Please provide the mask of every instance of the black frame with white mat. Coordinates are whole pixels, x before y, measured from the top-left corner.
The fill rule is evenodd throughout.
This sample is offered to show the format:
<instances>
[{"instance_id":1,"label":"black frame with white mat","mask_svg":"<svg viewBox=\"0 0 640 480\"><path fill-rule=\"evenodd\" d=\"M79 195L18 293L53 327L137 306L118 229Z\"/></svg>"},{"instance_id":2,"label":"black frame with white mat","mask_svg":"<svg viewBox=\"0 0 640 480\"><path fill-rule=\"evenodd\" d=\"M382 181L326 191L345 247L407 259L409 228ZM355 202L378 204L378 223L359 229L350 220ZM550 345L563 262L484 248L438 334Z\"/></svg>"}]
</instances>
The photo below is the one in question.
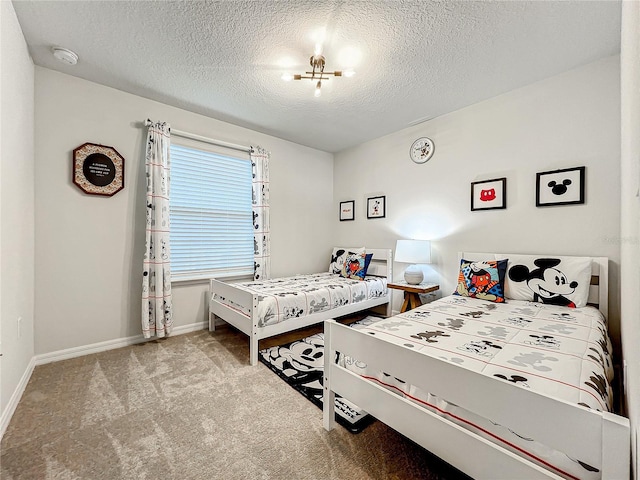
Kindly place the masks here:
<instances>
[{"instance_id":1,"label":"black frame with white mat","mask_svg":"<svg viewBox=\"0 0 640 480\"><path fill-rule=\"evenodd\" d=\"M536 207L582 204L585 204L585 181L586 167L576 167L536 173Z\"/></svg>"},{"instance_id":2,"label":"black frame with white mat","mask_svg":"<svg viewBox=\"0 0 640 480\"><path fill-rule=\"evenodd\" d=\"M367 219L384 218L386 214L386 196L382 195L381 196L369 197L367 199Z\"/></svg>"},{"instance_id":3,"label":"black frame with white mat","mask_svg":"<svg viewBox=\"0 0 640 480\"><path fill-rule=\"evenodd\" d=\"M355 200L346 201L340 202L339 221L351 221L355 220Z\"/></svg>"},{"instance_id":4,"label":"black frame with white mat","mask_svg":"<svg viewBox=\"0 0 640 480\"><path fill-rule=\"evenodd\" d=\"M506 198L507 194L506 183L506 177L487 180L471 182L471 211L500 209L506 209Z\"/></svg>"}]
</instances>

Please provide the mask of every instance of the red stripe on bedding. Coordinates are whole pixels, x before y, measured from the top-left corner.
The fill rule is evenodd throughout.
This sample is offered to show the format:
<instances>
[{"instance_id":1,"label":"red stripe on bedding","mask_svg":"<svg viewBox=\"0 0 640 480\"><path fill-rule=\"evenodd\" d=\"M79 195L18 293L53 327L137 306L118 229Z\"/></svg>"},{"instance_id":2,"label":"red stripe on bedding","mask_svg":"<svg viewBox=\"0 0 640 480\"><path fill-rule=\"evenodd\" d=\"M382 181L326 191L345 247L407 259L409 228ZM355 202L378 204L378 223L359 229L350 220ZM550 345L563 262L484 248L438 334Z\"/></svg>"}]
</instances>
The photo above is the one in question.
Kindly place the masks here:
<instances>
[{"instance_id":1,"label":"red stripe on bedding","mask_svg":"<svg viewBox=\"0 0 640 480\"><path fill-rule=\"evenodd\" d=\"M250 318L250 315L249 315L240 309L228 304L221 302L219 302L220 304L237 312L248 318Z\"/></svg>"},{"instance_id":2,"label":"red stripe on bedding","mask_svg":"<svg viewBox=\"0 0 640 480\"><path fill-rule=\"evenodd\" d=\"M558 380L534 373L532 372L520 370L512 367L496 363L491 365L497 366L531 376L535 376L553 382L573 388L586 393L592 396L596 401L605 411L609 411L609 406L603 405L602 400L597 397L591 392L582 388L582 387L570 384L560 380Z\"/></svg>"},{"instance_id":3,"label":"red stripe on bedding","mask_svg":"<svg viewBox=\"0 0 640 480\"><path fill-rule=\"evenodd\" d=\"M531 453L501 437L479 426L468 420L454 414L413 396L393 385L388 384L374 377L366 375L360 375L361 377L371 381L373 381L387 388L396 390L404 396L409 398L416 402L424 405L436 411L445 416L449 416L476 429L514 449L555 471L572 479L576 480L580 480L579 478L572 475L553 465Z\"/></svg>"}]
</instances>

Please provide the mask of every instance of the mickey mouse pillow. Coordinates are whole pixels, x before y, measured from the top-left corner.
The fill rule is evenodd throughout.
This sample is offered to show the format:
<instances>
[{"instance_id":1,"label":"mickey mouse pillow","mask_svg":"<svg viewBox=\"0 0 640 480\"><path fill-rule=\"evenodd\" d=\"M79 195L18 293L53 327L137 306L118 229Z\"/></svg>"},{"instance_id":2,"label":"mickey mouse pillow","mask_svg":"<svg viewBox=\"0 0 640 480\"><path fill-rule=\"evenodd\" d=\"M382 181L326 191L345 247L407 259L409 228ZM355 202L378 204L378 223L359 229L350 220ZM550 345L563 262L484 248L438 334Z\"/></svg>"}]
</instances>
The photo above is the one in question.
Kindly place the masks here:
<instances>
[{"instance_id":1,"label":"mickey mouse pillow","mask_svg":"<svg viewBox=\"0 0 640 480\"><path fill-rule=\"evenodd\" d=\"M509 255L505 283L505 293L507 298L518 300L525 300L575 308L587 306L591 276L592 259L588 257L545 256L527 255ZM506 259L505 255L495 255L499 259Z\"/></svg>"},{"instance_id":2,"label":"mickey mouse pillow","mask_svg":"<svg viewBox=\"0 0 640 480\"><path fill-rule=\"evenodd\" d=\"M360 248L353 251L348 252L345 248L334 247L332 252L331 257L329 268L329 273L341 274L346 259L350 253L365 253L365 247Z\"/></svg>"},{"instance_id":3,"label":"mickey mouse pillow","mask_svg":"<svg viewBox=\"0 0 640 480\"><path fill-rule=\"evenodd\" d=\"M505 302L504 291L505 272L507 265L507 260L492 260L473 262L463 259L461 259L457 288L455 294L480 299L497 303Z\"/></svg>"},{"instance_id":4,"label":"mickey mouse pillow","mask_svg":"<svg viewBox=\"0 0 640 480\"><path fill-rule=\"evenodd\" d=\"M358 253L349 251L347 256L345 259L342 270L340 274L343 277L358 280L364 280L368 266L367 255L363 252L358 252ZM372 254L369 254L369 261L371 260Z\"/></svg>"}]
</instances>

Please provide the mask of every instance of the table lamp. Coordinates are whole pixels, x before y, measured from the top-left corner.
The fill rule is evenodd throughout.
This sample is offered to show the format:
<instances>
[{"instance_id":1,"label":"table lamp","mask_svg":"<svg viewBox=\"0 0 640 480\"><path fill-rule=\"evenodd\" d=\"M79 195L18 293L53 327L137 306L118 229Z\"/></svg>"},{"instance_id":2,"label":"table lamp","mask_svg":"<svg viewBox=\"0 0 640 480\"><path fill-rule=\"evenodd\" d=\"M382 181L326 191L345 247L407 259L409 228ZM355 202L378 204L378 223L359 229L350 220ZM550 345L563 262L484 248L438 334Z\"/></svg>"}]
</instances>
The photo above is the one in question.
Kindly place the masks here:
<instances>
[{"instance_id":1,"label":"table lamp","mask_svg":"<svg viewBox=\"0 0 640 480\"><path fill-rule=\"evenodd\" d=\"M431 262L430 247L430 242L426 240L397 240L395 254L395 261L401 263L407 263L412 264L404 271L404 279L409 284L416 285L422 282L424 278L422 270L417 264L428 264Z\"/></svg>"}]
</instances>

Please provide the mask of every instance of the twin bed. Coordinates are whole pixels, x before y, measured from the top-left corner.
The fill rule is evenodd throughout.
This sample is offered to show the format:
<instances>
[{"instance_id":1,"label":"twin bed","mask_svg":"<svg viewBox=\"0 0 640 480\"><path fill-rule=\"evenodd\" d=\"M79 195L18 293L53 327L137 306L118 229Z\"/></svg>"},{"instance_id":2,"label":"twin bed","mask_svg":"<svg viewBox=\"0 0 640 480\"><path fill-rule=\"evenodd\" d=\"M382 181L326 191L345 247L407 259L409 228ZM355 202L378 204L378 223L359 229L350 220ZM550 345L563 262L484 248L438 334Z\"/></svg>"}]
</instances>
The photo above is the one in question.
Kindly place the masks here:
<instances>
[{"instance_id":1,"label":"twin bed","mask_svg":"<svg viewBox=\"0 0 640 480\"><path fill-rule=\"evenodd\" d=\"M591 258L585 293L591 306L572 308L562 305L572 301L570 296L561 295L552 304L510 299L508 287L506 301L497 302L453 295L390 318L373 321L351 328L332 321L325 322L324 426L328 431L334 427L334 394L341 395L473 478L500 479L538 478L625 479L629 477L630 435L628 420L612 413L612 381L611 345L606 331L607 294L607 258ZM537 269L509 264L511 294L517 298L517 290L526 283L541 295L548 295L550 290L570 292L581 283L559 270L573 258L565 256L561 264L552 266L537 258ZM465 253L461 257L468 260L509 259L509 255ZM340 362L333 362L339 352ZM524 264L528 259L518 256Z\"/></svg>"},{"instance_id":2,"label":"twin bed","mask_svg":"<svg viewBox=\"0 0 640 480\"><path fill-rule=\"evenodd\" d=\"M611 413L613 368L606 321L608 304L608 262L606 258L562 257L550 262L548 257L463 252L460 257L470 261L494 260L504 267L504 299L483 270L470 263L460 281L471 279L471 296L453 295L395 316L364 321L354 328L331 319L385 304L390 315L390 295L385 282L393 280L391 250L376 248L364 282L329 273L239 284L211 281L209 329L213 330L216 315L250 336L250 364L257 364L258 340L325 321L324 426L329 431L335 426L334 394L339 394L467 474L477 479L560 478L599 479L625 479L629 477L630 435L628 419ZM471 298L476 289L489 294ZM345 253L356 249L333 249Z\"/></svg>"},{"instance_id":3,"label":"twin bed","mask_svg":"<svg viewBox=\"0 0 640 480\"><path fill-rule=\"evenodd\" d=\"M342 265L350 252L363 252L363 248L335 247L328 272L254 282L228 283L211 279L209 297L209 330L214 331L217 316L249 336L251 365L256 365L258 360L258 340L319 323L325 320L351 314L387 304L387 315L390 315L390 296L386 283L392 279L392 251L388 249L366 249L366 253L371 256L364 279L347 278L341 275Z\"/></svg>"}]
</instances>

